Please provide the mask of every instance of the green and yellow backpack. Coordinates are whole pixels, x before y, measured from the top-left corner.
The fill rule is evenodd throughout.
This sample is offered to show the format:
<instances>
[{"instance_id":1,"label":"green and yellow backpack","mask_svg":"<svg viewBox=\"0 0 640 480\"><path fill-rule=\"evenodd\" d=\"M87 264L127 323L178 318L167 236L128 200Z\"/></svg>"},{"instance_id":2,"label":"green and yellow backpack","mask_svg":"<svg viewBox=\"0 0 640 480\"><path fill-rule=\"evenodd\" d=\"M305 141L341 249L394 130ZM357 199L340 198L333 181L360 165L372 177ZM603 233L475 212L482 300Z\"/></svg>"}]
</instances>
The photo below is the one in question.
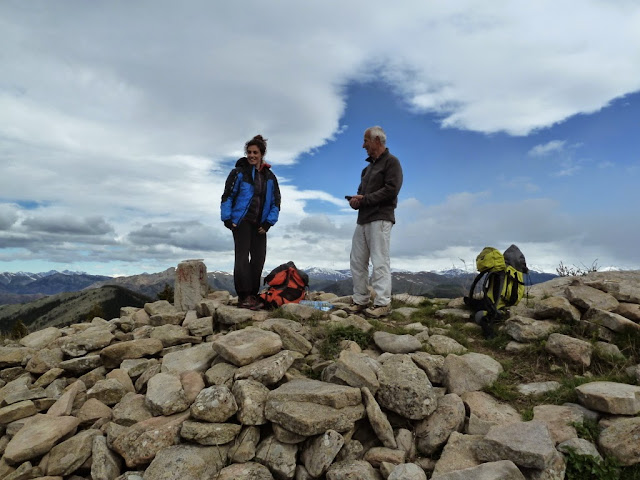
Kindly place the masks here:
<instances>
[{"instance_id":1,"label":"green and yellow backpack","mask_svg":"<svg viewBox=\"0 0 640 480\"><path fill-rule=\"evenodd\" d=\"M470 288L469 295L464 297L464 301L474 312L474 319L482 328L486 339L494 336L493 326L495 322L504 318L506 314L507 308L518 304L525 294L524 274L528 273L525 257L516 245L512 245L503 253L493 247L485 247L476 258L476 266L479 273L475 278Z\"/></svg>"}]
</instances>

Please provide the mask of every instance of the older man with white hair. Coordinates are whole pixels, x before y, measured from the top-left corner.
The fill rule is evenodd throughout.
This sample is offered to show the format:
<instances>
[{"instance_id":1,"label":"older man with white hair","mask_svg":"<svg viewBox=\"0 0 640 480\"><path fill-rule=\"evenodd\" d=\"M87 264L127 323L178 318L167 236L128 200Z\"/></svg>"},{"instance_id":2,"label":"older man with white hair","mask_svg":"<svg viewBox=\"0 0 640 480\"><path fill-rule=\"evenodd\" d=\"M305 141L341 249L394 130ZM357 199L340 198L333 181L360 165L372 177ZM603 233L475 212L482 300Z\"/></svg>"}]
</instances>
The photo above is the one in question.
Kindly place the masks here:
<instances>
[{"instance_id":1,"label":"older man with white hair","mask_svg":"<svg viewBox=\"0 0 640 480\"><path fill-rule=\"evenodd\" d=\"M371 318L379 318L388 315L391 311L390 304L391 300L390 235L395 219L394 211L397 205L397 198L403 182L403 174L399 160L391 154L386 146L386 134L379 125L367 129L364 133L363 147L367 152L369 165L363 169L357 195L348 197L350 206L358 211L357 225L353 235L350 262L353 284L353 304L347 309L352 313L362 313ZM373 265L373 273L371 277L371 285L375 294L373 305L369 306L371 296L369 290L369 261Z\"/></svg>"}]
</instances>

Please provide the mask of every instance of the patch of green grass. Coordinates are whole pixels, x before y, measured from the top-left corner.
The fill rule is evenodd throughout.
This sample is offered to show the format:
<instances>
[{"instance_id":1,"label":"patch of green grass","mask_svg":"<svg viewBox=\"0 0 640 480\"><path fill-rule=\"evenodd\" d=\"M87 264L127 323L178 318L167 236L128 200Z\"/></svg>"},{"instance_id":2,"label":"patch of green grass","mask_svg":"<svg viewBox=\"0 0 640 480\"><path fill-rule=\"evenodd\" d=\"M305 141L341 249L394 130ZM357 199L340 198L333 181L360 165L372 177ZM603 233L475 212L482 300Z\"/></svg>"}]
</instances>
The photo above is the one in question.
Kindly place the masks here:
<instances>
[{"instance_id":1,"label":"patch of green grass","mask_svg":"<svg viewBox=\"0 0 640 480\"><path fill-rule=\"evenodd\" d=\"M384 320L387 322L395 322L399 324L403 324L410 323L408 317L398 312L394 311L392 311L390 315Z\"/></svg>"},{"instance_id":2,"label":"patch of green grass","mask_svg":"<svg viewBox=\"0 0 640 480\"><path fill-rule=\"evenodd\" d=\"M429 316L424 316L419 312L415 312L410 317L411 321L421 323L429 328L433 328L437 327L442 326L441 322L437 319L433 317Z\"/></svg>"},{"instance_id":3,"label":"patch of green grass","mask_svg":"<svg viewBox=\"0 0 640 480\"><path fill-rule=\"evenodd\" d=\"M578 401L577 395L575 388L580 385L589 381L589 380L584 377L572 377L568 378L560 379L560 387L555 390L543 393L534 397L532 401L538 404L543 404L562 405L565 403L577 403Z\"/></svg>"},{"instance_id":4,"label":"patch of green grass","mask_svg":"<svg viewBox=\"0 0 640 480\"><path fill-rule=\"evenodd\" d=\"M485 345L489 348L493 350L505 350L506 346L513 339L502 331L496 330L496 334L493 338L489 339L485 339Z\"/></svg>"},{"instance_id":5,"label":"patch of green grass","mask_svg":"<svg viewBox=\"0 0 640 480\"><path fill-rule=\"evenodd\" d=\"M495 382L489 386L484 388L483 390L497 399L510 403L518 399L521 395L517 390L517 385L511 381L510 375L507 371L503 371Z\"/></svg>"},{"instance_id":6,"label":"patch of green grass","mask_svg":"<svg viewBox=\"0 0 640 480\"><path fill-rule=\"evenodd\" d=\"M540 341L529 345L527 349L521 351L516 355L506 356L503 352L493 357L500 360L504 370L494 384L484 390L498 399L509 403L515 408L522 413L536 405L543 404L549 404L560 405L567 402L575 403L577 399L575 387L588 381L593 381L593 378L589 379L572 375L568 372L558 369L552 374L553 360L544 349L544 342ZM561 387L556 390L538 395L525 396L519 393L517 389L518 385L536 382L542 382L552 380L558 381Z\"/></svg>"},{"instance_id":7,"label":"patch of green grass","mask_svg":"<svg viewBox=\"0 0 640 480\"><path fill-rule=\"evenodd\" d=\"M622 467L620 471L620 480L640 480L640 465L636 464L628 467Z\"/></svg>"},{"instance_id":8,"label":"patch of green grass","mask_svg":"<svg viewBox=\"0 0 640 480\"><path fill-rule=\"evenodd\" d=\"M606 377L611 381L615 381L623 383L634 383L632 379L627 375L625 371L627 367L633 365L626 359L614 357L603 352L602 350L595 348L593 352L591 360L590 371L597 376Z\"/></svg>"},{"instance_id":9,"label":"patch of green grass","mask_svg":"<svg viewBox=\"0 0 640 480\"><path fill-rule=\"evenodd\" d=\"M11 329L8 338L11 338L13 340L18 340L24 337L29 334L29 330L23 323L19 318L14 324Z\"/></svg>"},{"instance_id":10,"label":"patch of green grass","mask_svg":"<svg viewBox=\"0 0 640 480\"><path fill-rule=\"evenodd\" d=\"M409 306L404 302L394 299L392 299L390 305L392 310L394 310L400 308Z\"/></svg>"},{"instance_id":11,"label":"patch of green grass","mask_svg":"<svg viewBox=\"0 0 640 480\"><path fill-rule=\"evenodd\" d=\"M442 306L428 299L426 299L418 305L419 311L422 315L427 316L433 317L436 311L442 308Z\"/></svg>"},{"instance_id":12,"label":"patch of green grass","mask_svg":"<svg viewBox=\"0 0 640 480\"><path fill-rule=\"evenodd\" d=\"M450 328L447 332L446 336L454 340L466 348L469 348L470 343L469 342L469 337L466 332L462 331L457 328Z\"/></svg>"},{"instance_id":13,"label":"patch of green grass","mask_svg":"<svg viewBox=\"0 0 640 480\"><path fill-rule=\"evenodd\" d=\"M372 334L368 332L365 332L353 326L336 326L334 327L328 327L325 336L319 344L319 352L322 357L326 359L331 359L336 357L339 353L341 351L340 344L343 340L350 340L355 342L363 349L367 348L370 344L372 340Z\"/></svg>"},{"instance_id":14,"label":"patch of green grass","mask_svg":"<svg viewBox=\"0 0 640 480\"><path fill-rule=\"evenodd\" d=\"M398 325L387 319L383 321L378 319L370 319L369 322L373 327L373 331L382 331L398 335L412 334L416 332L405 328L402 325Z\"/></svg>"},{"instance_id":15,"label":"patch of green grass","mask_svg":"<svg viewBox=\"0 0 640 480\"><path fill-rule=\"evenodd\" d=\"M315 327L319 325L321 321L326 320L329 315L325 312L319 310L312 313L310 317L306 319L300 319L298 320L301 324L312 326L310 327Z\"/></svg>"},{"instance_id":16,"label":"patch of green grass","mask_svg":"<svg viewBox=\"0 0 640 480\"><path fill-rule=\"evenodd\" d=\"M597 422L593 420L585 419L581 422L571 422L570 425L574 427L576 430L578 437L589 441L596 444L600 433L601 429Z\"/></svg>"},{"instance_id":17,"label":"patch of green grass","mask_svg":"<svg viewBox=\"0 0 640 480\"><path fill-rule=\"evenodd\" d=\"M521 417L523 421L529 421L533 419L534 417L533 407L526 407L521 413Z\"/></svg>"},{"instance_id":18,"label":"patch of green grass","mask_svg":"<svg viewBox=\"0 0 640 480\"><path fill-rule=\"evenodd\" d=\"M622 332L614 335L613 343L617 345L623 355L628 359L629 363L634 364L640 363L640 330L633 328L629 328Z\"/></svg>"}]
</instances>

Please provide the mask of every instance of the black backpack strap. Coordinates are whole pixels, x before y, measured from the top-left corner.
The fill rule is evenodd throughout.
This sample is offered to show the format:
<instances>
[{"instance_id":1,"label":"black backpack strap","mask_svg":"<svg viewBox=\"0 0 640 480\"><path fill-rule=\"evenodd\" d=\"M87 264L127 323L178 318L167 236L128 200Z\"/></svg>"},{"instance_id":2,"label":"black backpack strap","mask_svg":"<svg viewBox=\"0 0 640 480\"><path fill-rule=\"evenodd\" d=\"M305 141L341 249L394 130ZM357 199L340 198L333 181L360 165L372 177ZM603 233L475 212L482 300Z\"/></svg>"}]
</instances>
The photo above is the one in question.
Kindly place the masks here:
<instances>
[{"instance_id":1,"label":"black backpack strap","mask_svg":"<svg viewBox=\"0 0 640 480\"><path fill-rule=\"evenodd\" d=\"M518 291L519 285L524 285L524 282L520 282L517 275L511 275L507 273L506 277L506 281L515 284L511 288L509 297L505 299L506 304L510 306L515 304L518 300Z\"/></svg>"},{"instance_id":2,"label":"black backpack strap","mask_svg":"<svg viewBox=\"0 0 640 480\"><path fill-rule=\"evenodd\" d=\"M484 309L483 307L484 303L484 299L478 299L474 298L474 295L476 287L480 281L488 273L485 271L480 273L476 275L469 290L469 294L463 298L465 304L475 311ZM483 289L483 298L485 293Z\"/></svg>"}]
</instances>

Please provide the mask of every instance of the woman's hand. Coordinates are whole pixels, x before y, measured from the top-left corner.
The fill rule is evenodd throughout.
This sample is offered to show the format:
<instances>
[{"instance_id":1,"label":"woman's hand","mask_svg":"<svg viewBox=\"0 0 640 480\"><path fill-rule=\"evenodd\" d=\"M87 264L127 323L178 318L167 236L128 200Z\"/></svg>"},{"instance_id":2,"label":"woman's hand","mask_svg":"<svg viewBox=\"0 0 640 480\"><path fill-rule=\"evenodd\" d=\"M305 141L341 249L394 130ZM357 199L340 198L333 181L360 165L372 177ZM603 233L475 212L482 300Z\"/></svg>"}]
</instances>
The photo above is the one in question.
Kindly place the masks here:
<instances>
[{"instance_id":1,"label":"woman's hand","mask_svg":"<svg viewBox=\"0 0 640 480\"><path fill-rule=\"evenodd\" d=\"M258 233L261 234L266 234L269 229L272 225L266 222L263 222L258 229Z\"/></svg>"}]
</instances>

